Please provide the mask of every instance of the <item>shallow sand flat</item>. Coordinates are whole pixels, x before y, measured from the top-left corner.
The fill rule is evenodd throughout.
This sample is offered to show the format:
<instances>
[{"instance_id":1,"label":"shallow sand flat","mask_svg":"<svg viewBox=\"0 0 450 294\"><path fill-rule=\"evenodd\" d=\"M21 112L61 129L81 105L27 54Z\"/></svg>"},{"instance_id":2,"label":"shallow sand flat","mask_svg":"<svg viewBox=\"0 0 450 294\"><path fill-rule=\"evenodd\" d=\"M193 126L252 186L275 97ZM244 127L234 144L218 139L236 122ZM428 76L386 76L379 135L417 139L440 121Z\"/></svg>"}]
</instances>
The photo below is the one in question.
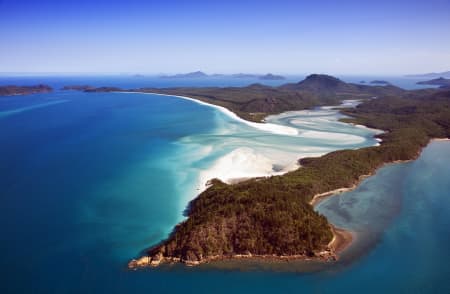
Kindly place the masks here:
<instances>
[{"instance_id":1,"label":"shallow sand flat","mask_svg":"<svg viewBox=\"0 0 450 294\"><path fill-rule=\"evenodd\" d=\"M363 129L350 124L337 121L343 116L336 110L319 108L311 110L295 111L269 116L266 124L254 123L244 121L229 111L221 107L211 106L220 111L218 115L225 115L230 122L224 125L222 119L217 119L220 123L216 131L212 134L200 134L182 138L179 142L187 147L201 149L205 157L210 159L209 164L199 166L197 171L199 175L196 191L200 192L204 190L208 181L217 178L227 183L235 183L243 179L279 175L299 168L298 159L306 157L317 157L336 150L345 149L352 149L377 145L378 141L373 136L381 131L367 128ZM181 97L205 105L212 106L194 99ZM202 161L201 155L195 160ZM295 123L291 122L301 119Z\"/></svg>"}]
</instances>

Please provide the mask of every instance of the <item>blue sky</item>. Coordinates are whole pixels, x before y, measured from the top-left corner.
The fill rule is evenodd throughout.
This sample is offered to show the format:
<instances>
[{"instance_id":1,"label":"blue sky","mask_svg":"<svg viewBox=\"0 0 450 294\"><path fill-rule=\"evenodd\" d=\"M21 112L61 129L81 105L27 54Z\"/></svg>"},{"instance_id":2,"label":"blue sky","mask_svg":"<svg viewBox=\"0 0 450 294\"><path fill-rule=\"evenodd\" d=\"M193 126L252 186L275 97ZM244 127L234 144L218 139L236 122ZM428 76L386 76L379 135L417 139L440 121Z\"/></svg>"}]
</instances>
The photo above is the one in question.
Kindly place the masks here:
<instances>
[{"instance_id":1,"label":"blue sky","mask_svg":"<svg viewBox=\"0 0 450 294\"><path fill-rule=\"evenodd\" d=\"M450 70L450 0L408 1L344 1L231 1L140 1L136 0L118 1L110 0L44 1L0 0L0 72L49 72L170 73L202 70L210 73L257 72L271 72L289 74L317 72L335 74L400 74Z\"/></svg>"}]
</instances>

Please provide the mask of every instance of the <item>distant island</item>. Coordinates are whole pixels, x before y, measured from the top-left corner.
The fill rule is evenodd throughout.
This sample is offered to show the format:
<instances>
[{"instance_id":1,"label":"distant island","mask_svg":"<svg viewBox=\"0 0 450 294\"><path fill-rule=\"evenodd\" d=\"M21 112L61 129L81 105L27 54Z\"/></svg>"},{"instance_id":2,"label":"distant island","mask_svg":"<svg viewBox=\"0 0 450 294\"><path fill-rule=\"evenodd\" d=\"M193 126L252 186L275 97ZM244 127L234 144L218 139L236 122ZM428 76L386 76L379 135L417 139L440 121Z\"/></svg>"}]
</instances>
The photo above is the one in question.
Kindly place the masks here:
<instances>
[{"instance_id":1,"label":"distant island","mask_svg":"<svg viewBox=\"0 0 450 294\"><path fill-rule=\"evenodd\" d=\"M160 76L160 78L173 79L192 78L204 78L210 76L205 73L201 71L195 71L197 72L192 72L183 74L167 75Z\"/></svg>"},{"instance_id":2,"label":"distant island","mask_svg":"<svg viewBox=\"0 0 450 294\"><path fill-rule=\"evenodd\" d=\"M373 84L377 84L386 85L390 84L390 83L384 80L374 80L369 83Z\"/></svg>"},{"instance_id":3,"label":"distant island","mask_svg":"<svg viewBox=\"0 0 450 294\"><path fill-rule=\"evenodd\" d=\"M240 73L227 75L225 74L215 74L209 75L201 71L194 71L196 72L184 73L185 74L166 75L160 76L160 78L169 79L173 79L196 78L219 77L227 77L247 79L253 78L263 80L283 80L287 79L283 76L270 73L264 75L256 74L252 74Z\"/></svg>"},{"instance_id":4,"label":"distant island","mask_svg":"<svg viewBox=\"0 0 450 294\"><path fill-rule=\"evenodd\" d=\"M417 82L417 84L424 85L437 85L441 87L439 88L450 88L450 79L446 79L446 78L441 77L439 78L426 81Z\"/></svg>"},{"instance_id":5,"label":"distant island","mask_svg":"<svg viewBox=\"0 0 450 294\"><path fill-rule=\"evenodd\" d=\"M268 74L257 77L262 80L285 80L286 78L284 76L271 74L272 73L268 73Z\"/></svg>"},{"instance_id":6,"label":"distant island","mask_svg":"<svg viewBox=\"0 0 450 294\"><path fill-rule=\"evenodd\" d=\"M234 78L240 78L244 79L251 78L257 78L260 76L255 74L238 73L236 74L231 74L230 76Z\"/></svg>"},{"instance_id":7,"label":"distant island","mask_svg":"<svg viewBox=\"0 0 450 294\"><path fill-rule=\"evenodd\" d=\"M188 218L176 226L168 239L150 248L141 256L128 264L129 268L156 266L162 263L182 262L188 265L195 265L219 259L232 258L256 258L285 260L296 259L309 259L332 261L339 257L339 253L350 241L345 232L330 225L326 218L314 211L313 206L320 199L336 192L354 188L365 176L373 174L375 170L387 163L415 159L431 138L450 138L450 91L438 89L405 90L391 85L373 86L346 83L332 76L313 74L302 81L276 87L254 84L246 87L168 88L163 89L151 88L129 89L121 91L179 95L226 107L240 116L255 121L260 121L267 115L286 111L303 109L321 105L335 105L346 99L362 99L363 103L355 108L341 110L350 117L343 121L388 131L378 136L382 141L380 146L332 152L317 158L304 158L299 161L301 168L281 176L253 179L230 185L216 179L210 180L210 186L189 204L187 211ZM85 88L86 92L119 91L116 87Z\"/></svg>"},{"instance_id":8,"label":"distant island","mask_svg":"<svg viewBox=\"0 0 450 294\"><path fill-rule=\"evenodd\" d=\"M95 89L96 88L88 85L71 85L69 86L65 86L60 90L68 90L83 91L87 91L91 89Z\"/></svg>"},{"instance_id":9,"label":"distant island","mask_svg":"<svg viewBox=\"0 0 450 294\"><path fill-rule=\"evenodd\" d=\"M68 85L70 86L65 86L60 90L71 90L89 92L112 92L123 91L123 89L116 87L95 87L88 85Z\"/></svg>"},{"instance_id":10,"label":"distant island","mask_svg":"<svg viewBox=\"0 0 450 294\"><path fill-rule=\"evenodd\" d=\"M419 74L405 75L405 77L416 78L437 78L441 77L450 78L450 71L443 71L445 72L429 73Z\"/></svg>"},{"instance_id":11,"label":"distant island","mask_svg":"<svg viewBox=\"0 0 450 294\"><path fill-rule=\"evenodd\" d=\"M50 86L42 84L38 84L40 85L28 86L22 86L12 85L4 86L0 86L0 96L25 95L39 93L48 93L54 90L50 87Z\"/></svg>"}]
</instances>

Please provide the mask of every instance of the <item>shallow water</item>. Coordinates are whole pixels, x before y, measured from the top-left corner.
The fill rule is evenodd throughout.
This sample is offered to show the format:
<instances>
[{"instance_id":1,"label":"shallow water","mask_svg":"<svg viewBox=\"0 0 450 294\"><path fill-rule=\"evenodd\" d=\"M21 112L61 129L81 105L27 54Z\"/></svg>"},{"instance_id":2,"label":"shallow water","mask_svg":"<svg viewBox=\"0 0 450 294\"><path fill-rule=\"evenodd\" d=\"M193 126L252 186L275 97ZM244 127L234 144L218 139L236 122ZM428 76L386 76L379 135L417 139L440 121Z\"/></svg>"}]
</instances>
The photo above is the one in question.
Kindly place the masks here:
<instances>
[{"instance_id":1,"label":"shallow water","mask_svg":"<svg viewBox=\"0 0 450 294\"><path fill-rule=\"evenodd\" d=\"M299 129L299 136L280 135L262 131L236 121L216 109L180 99L152 95L99 93L58 92L50 94L0 98L0 111L10 114L0 118L0 181L1 189L0 224L3 232L0 247L2 254L0 291L4 293L155 292L170 293L179 291L204 293L247 292L296 292L309 291L330 292L356 285L361 290L382 290L392 286L398 290L411 289L409 279L394 279L401 276L396 271L420 275L416 283L420 290L430 282L445 287L441 281L448 273L444 261L450 260L443 247L449 235L448 201L449 147L444 143L435 143L425 150L424 155L414 163L389 167L363 183L357 191L321 202L322 211L336 224L344 226L352 224L358 229L369 228L374 234L377 245L355 263L339 266L336 270L312 274L276 272L272 270L225 270L176 266L134 272L125 270L126 262L145 248L166 237L175 224L183 219L182 212L189 200L197 194L201 180L228 166L235 167L226 176L248 167L247 173L278 172L291 166L297 157L314 155L337 149L354 148L376 144L372 136L374 131L337 122L340 115L329 109L289 113L269 118L270 122L283 124ZM389 267L384 267L385 256L389 256ZM405 240L414 244L404 250ZM407 234L413 225L415 234ZM326 132L326 139L318 137ZM371 220L366 225L365 215ZM418 273L409 273L413 268Z\"/></svg>"}]
</instances>

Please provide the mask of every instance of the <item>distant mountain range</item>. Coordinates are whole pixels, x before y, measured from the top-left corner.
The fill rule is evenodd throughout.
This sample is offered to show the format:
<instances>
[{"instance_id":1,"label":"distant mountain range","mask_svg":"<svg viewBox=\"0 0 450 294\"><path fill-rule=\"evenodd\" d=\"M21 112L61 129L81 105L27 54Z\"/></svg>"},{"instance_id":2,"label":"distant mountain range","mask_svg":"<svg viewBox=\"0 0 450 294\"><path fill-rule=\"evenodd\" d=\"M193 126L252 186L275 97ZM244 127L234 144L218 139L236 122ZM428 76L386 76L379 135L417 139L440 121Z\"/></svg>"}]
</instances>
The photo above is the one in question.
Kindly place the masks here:
<instances>
[{"instance_id":1,"label":"distant mountain range","mask_svg":"<svg viewBox=\"0 0 450 294\"><path fill-rule=\"evenodd\" d=\"M194 71L196 72L184 73L185 74L165 75L159 77L162 78L171 79L194 78L219 77L223 77L242 78L244 79L249 78L256 78L262 80L283 80L287 79L283 76L270 73L264 75L258 74L254 74L240 73L227 75L225 74L213 74L209 75L201 71Z\"/></svg>"},{"instance_id":2,"label":"distant mountain range","mask_svg":"<svg viewBox=\"0 0 450 294\"><path fill-rule=\"evenodd\" d=\"M450 78L450 71L446 71L444 72L434 73L416 74L411 75L407 75L404 77L419 78L440 78L438 77Z\"/></svg>"}]
</instances>

